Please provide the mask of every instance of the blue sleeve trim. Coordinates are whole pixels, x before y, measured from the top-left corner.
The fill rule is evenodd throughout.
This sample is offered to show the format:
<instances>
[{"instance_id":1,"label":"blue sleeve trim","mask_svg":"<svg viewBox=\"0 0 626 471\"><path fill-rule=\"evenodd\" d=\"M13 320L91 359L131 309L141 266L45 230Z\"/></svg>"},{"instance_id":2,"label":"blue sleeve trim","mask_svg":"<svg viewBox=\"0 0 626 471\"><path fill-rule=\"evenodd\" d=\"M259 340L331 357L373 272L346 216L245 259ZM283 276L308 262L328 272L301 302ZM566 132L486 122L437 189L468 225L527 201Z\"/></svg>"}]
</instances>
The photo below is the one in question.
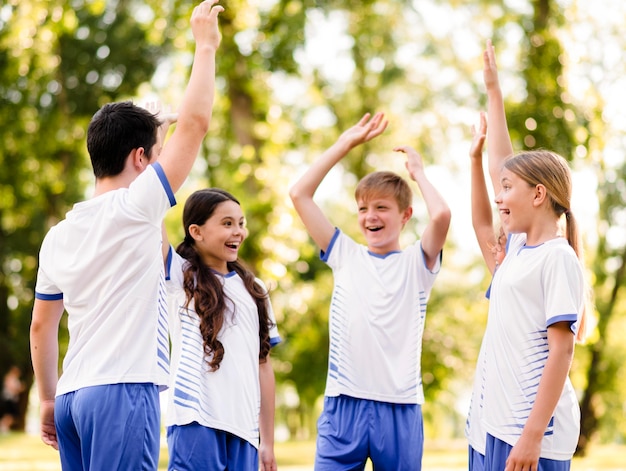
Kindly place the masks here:
<instances>
[{"instance_id":1,"label":"blue sleeve trim","mask_svg":"<svg viewBox=\"0 0 626 471\"><path fill-rule=\"evenodd\" d=\"M173 257L173 249L171 245L169 247L167 256L165 264L165 280L168 281L172 278L170 276L171 270L171 265Z\"/></svg>"},{"instance_id":2,"label":"blue sleeve trim","mask_svg":"<svg viewBox=\"0 0 626 471\"><path fill-rule=\"evenodd\" d=\"M578 327L578 318L577 314L564 314L560 315L547 319L547 325L548 327L559 322L566 322L570 323L570 328L573 333L576 334Z\"/></svg>"},{"instance_id":3,"label":"blue sleeve trim","mask_svg":"<svg viewBox=\"0 0 626 471\"><path fill-rule=\"evenodd\" d=\"M35 298L38 299L48 301L62 300L63 298L63 293L49 294L47 294L35 292Z\"/></svg>"},{"instance_id":4,"label":"blue sleeve trim","mask_svg":"<svg viewBox=\"0 0 626 471\"><path fill-rule=\"evenodd\" d=\"M320 253L320 257L322 261L327 262L330 253L341 231L337 228L335 228L335 232L326 250L327 251L321 250Z\"/></svg>"},{"instance_id":5,"label":"blue sleeve trim","mask_svg":"<svg viewBox=\"0 0 626 471\"><path fill-rule=\"evenodd\" d=\"M173 192L162 167L159 162L155 162L152 166L157 174L169 199L170 205L172 207L176 205L176 200Z\"/></svg>"},{"instance_id":6,"label":"blue sleeve trim","mask_svg":"<svg viewBox=\"0 0 626 471\"><path fill-rule=\"evenodd\" d=\"M270 338L270 346L273 347L282 342L282 340L280 336L276 337Z\"/></svg>"}]
</instances>

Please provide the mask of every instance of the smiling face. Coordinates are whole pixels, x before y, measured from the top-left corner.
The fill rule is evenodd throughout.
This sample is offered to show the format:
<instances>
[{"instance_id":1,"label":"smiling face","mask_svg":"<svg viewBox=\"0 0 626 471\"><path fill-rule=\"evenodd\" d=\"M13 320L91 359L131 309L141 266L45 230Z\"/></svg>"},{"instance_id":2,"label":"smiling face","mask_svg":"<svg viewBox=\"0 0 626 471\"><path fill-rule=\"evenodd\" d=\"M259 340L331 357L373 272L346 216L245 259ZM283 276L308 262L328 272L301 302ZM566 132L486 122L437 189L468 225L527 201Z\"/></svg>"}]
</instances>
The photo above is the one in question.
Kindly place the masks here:
<instances>
[{"instance_id":1,"label":"smiling face","mask_svg":"<svg viewBox=\"0 0 626 471\"><path fill-rule=\"evenodd\" d=\"M194 240L194 246L205 264L216 271L224 274L228 273L227 263L237 261L238 251L241 244L247 236L247 231L245 227L245 219L240 205L233 201L227 200L218 204L209 218L201 225L195 224L189 225L189 233Z\"/></svg>"},{"instance_id":2,"label":"smiling face","mask_svg":"<svg viewBox=\"0 0 626 471\"><path fill-rule=\"evenodd\" d=\"M515 233L519 233L528 232L531 221L530 216L532 210L536 199L536 187L531 186L524 180L506 168L503 168L501 175L501 192L494 198L501 216L502 223L508 232Z\"/></svg>"},{"instance_id":3,"label":"smiling face","mask_svg":"<svg viewBox=\"0 0 626 471\"><path fill-rule=\"evenodd\" d=\"M368 248L371 252L382 255L401 249L399 240L400 234L404 226L411 216L412 212L411 206L401 212L395 198L391 196L387 196L380 194L367 199L360 199L357 201L358 207L358 218L359 226L366 239Z\"/></svg>"}]
</instances>

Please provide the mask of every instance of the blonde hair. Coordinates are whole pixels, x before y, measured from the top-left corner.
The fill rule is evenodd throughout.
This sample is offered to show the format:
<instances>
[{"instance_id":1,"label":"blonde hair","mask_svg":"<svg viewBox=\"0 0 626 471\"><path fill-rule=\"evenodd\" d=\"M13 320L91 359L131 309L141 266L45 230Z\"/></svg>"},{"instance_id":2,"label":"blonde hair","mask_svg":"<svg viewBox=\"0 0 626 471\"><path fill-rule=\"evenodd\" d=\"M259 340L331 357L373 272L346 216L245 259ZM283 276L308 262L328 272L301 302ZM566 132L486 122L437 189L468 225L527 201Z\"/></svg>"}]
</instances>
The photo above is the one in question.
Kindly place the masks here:
<instances>
[{"instance_id":1,"label":"blonde hair","mask_svg":"<svg viewBox=\"0 0 626 471\"><path fill-rule=\"evenodd\" d=\"M400 211L403 211L411 205L413 195L410 187L404 179L395 173L387 171L378 171L369 174L359 181L355 190L355 198L357 201L361 200L366 201L377 196L390 196L394 198L398 205Z\"/></svg>"},{"instance_id":2,"label":"blonde hair","mask_svg":"<svg viewBox=\"0 0 626 471\"><path fill-rule=\"evenodd\" d=\"M571 171L566 160L559 154L546 150L521 151L504 162L504 168L512 172L532 186L540 184L544 186L552 209L557 217L565 215L565 237L584 267L584 255L577 221L571 209L572 185ZM582 343L586 335L586 313L592 309L591 294L586 282L585 291L585 303L575 338Z\"/></svg>"}]
</instances>

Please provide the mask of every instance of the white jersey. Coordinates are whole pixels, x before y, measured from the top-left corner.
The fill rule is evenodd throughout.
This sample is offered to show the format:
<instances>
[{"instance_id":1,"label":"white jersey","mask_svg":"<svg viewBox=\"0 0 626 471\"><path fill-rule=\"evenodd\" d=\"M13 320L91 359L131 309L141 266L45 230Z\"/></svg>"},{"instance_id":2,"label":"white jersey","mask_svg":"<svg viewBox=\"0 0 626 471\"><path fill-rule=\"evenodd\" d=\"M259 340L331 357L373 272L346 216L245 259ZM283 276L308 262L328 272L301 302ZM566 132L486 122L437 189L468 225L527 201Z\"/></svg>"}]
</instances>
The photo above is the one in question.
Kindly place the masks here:
<instances>
[{"instance_id":1,"label":"white jersey","mask_svg":"<svg viewBox=\"0 0 626 471\"><path fill-rule=\"evenodd\" d=\"M329 361L325 396L345 395L357 398L400 404L422 404L424 399L421 375L421 350L427 302L433 284L440 266L440 255L433 272L426 267L420 242L400 251L381 256L369 252L366 246L358 244L338 229L322 258L333 269L334 285L329 317L330 343Z\"/></svg>"},{"instance_id":2,"label":"white jersey","mask_svg":"<svg viewBox=\"0 0 626 471\"><path fill-rule=\"evenodd\" d=\"M553 239L537 246L526 246L526 234L512 234L505 259L494 275L490 296L489 316L484 341L486 363L483 416L483 424L489 434L513 446L519 438L535 401L538 387L548 355L547 329L556 322L570 322L574 336L584 306L584 281L582 267L575 253L564 238ZM575 450L579 435L580 412L576 394L568 377L542 441L541 458L570 461Z\"/></svg>"},{"instance_id":3,"label":"white jersey","mask_svg":"<svg viewBox=\"0 0 626 471\"><path fill-rule=\"evenodd\" d=\"M200 320L194 310L193 300L186 309L186 294L183 287L183 267L186 261L174 251L170 250L170 265L167 285L170 296L170 331L172 346L172 372L166 422L167 426L189 424L195 421L201 425L231 433L247 441L258 448L259 444L260 385L259 378L259 321L257 305L245 287L243 281L235 271L225 275L215 274L223 280L224 293L228 299L224 326L218 336L224 348L224 356L217 371L210 371L200 330ZM275 346L280 340L271 303L269 303L269 318L274 325L270 330L270 344ZM257 279L258 283L265 289L263 283Z\"/></svg>"},{"instance_id":4,"label":"white jersey","mask_svg":"<svg viewBox=\"0 0 626 471\"><path fill-rule=\"evenodd\" d=\"M485 381L485 370L484 339L480 347L473 385L471 400L465 427L465 435L470 446L476 451L484 455L486 446L486 432L482 420L484 403Z\"/></svg>"},{"instance_id":5,"label":"white jersey","mask_svg":"<svg viewBox=\"0 0 626 471\"><path fill-rule=\"evenodd\" d=\"M49 300L62 299L68 315L69 343L56 393L60 395L90 386L124 383L153 383L166 388L169 371L169 349L163 263L161 248L161 222L166 212L176 201L160 164L148 166L129 187L107 192L92 199L76 204L63 221L50 229L43 242L39 256L39 265L35 294L38 299Z\"/></svg>"}]
</instances>

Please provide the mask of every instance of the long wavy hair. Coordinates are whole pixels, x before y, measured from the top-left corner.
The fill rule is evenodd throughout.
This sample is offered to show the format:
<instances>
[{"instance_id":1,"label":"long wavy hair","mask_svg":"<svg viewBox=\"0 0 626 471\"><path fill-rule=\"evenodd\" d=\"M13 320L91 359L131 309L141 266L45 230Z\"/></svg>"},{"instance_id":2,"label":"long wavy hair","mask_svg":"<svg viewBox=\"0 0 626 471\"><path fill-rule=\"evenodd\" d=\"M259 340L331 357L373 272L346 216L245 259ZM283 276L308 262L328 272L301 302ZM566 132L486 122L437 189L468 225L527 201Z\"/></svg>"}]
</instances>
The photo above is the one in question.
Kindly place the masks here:
<instances>
[{"instance_id":1,"label":"long wavy hair","mask_svg":"<svg viewBox=\"0 0 626 471\"><path fill-rule=\"evenodd\" d=\"M185 237L176 250L187 262L184 269L183 285L187 297L186 308L193 299L196 312L200 319L200 329L209 366L212 371L218 370L225 353L223 344L219 341L218 336L224 325L226 309L229 303L233 308L233 316L236 316L236 305L227 296L224 291L222 278L203 262L195 247L195 242L188 231L191 224L202 225L210 218L217 207L223 202L230 201L240 204L236 198L224 190L213 188L196 191L187 199L183 213L183 222ZM233 262L227 262L227 270L236 272L243 281L244 285L256 304L259 321L260 362L265 362L270 349L269 329L273 326L269 316L269 299L267 291L257 282L254 273L238 259Z\"/></svg>"}]
</instances>

